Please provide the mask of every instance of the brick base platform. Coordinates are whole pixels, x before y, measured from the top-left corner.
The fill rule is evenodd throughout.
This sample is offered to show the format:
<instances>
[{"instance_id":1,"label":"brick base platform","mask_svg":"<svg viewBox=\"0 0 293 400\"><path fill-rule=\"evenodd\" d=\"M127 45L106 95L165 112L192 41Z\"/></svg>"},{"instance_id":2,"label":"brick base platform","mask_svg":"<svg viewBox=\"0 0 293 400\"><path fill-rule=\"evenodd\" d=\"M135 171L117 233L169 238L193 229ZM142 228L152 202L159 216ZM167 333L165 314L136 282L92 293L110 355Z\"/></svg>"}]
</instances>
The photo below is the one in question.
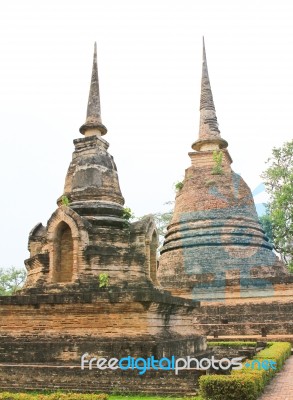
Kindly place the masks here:
<instances>
[{"instance_id":1,"label":"brick base platform","mask_svg":"<svg viewBox=\"0 0 293 400\"><path fill-rule=\"evenodd\" d=\"M80 366L74 365L62 365L44 364L40 365L32 364L14 364L2 363L0 366L0 391L49 390L68 390L76 392L132 393L175 395L192 395L196 393L198 389L198 377L205 373L194 369L181 370L176 376L174 371L148 371L143 375L139 375L137 370L129 371L113 370L106 370L102 371L97 369L87 370L81 370Z\"/></svg>"}]
</instances>

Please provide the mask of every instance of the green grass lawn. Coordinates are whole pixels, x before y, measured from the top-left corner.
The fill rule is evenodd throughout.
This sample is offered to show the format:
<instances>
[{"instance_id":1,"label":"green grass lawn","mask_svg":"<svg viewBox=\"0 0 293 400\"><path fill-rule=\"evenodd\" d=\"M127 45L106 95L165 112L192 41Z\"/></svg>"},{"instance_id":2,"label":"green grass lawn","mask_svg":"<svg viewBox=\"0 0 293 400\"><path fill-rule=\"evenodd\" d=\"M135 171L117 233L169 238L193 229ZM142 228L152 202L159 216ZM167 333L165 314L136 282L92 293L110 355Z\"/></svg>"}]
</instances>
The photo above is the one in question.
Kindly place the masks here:
<instances>
[{"instance_id":1,"label":"green grass lawn","mask_svg":"<svg viewBox=\"0 0 293 400\"><path fill-rule=\"evenodd\" d=\"M183 397L157 396L153 395L153 396L142 395L136 394L138 395L109 395L109 399L107 400L203 400L202 397L198 396L194 397ZM7 393L5 394L0 392L0 400L5 399L5 400L9 399L22 400L24 394L18 393L13 393L10 398L10 396L7 397ZM42 394L38 392L31 392L29 398L32 399L36 399L40 398L44 400L48 397L49 397L49 393L45 393ZM51 395L53 393L51 392L50 392Z\"/></svg>"},{"instance_id":2,"label":"green grass lawn","mask_svg":"<svg viewBox=\"0 0 293 400\"><path fill-rule=\"evenodd\" d=\"M198 396L194 397L166 397L158 396L130 395L110 395L109 398L109 400L184 400L190 399L195 400L203 400L202 397Z\"/></svg>"}]
</instances>

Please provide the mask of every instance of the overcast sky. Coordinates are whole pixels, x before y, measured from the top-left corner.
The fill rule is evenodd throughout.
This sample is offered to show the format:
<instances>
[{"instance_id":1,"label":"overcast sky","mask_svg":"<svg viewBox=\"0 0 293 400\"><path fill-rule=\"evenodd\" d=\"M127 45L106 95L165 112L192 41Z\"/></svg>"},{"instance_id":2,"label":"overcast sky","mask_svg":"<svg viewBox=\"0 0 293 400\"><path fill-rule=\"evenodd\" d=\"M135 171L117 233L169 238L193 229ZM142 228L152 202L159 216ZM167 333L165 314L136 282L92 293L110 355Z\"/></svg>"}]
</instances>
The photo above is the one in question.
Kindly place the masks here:
<instances>
[{"instance_id":1,"label":"overcast sky","mask_svg":"<svg viewBox=\"0 0 293 400\"><path fill-rule=\"evenodd\" d=\"M127 205L139 216L164 209L164 203L174 199L173 183L184 177L184 171L190 164L188 153L198 134L200 86L202 58L202 35L205 35L209 73L222 137L228 141L234 171L240 173L252 190L262 182L260 176L272 148L292 139L293 57L293 11L289 1L232 1L184 0L172 1L152 0L38 1L2 1L0 15L0 54L1 62L0 85L1 150L0 166L1 190L0 206L1 218L0 266L22 266L24 258L28 258L27 241L29 231L38 222L46 223L56 207L56 199L62 194L65 177L73 149L72 139L80 137L79 128L85 120L93 53L93 43L97 40L102 113L103 122L109 130L105 138L110 144L109 152L114 156L118 169L121 188ZM255 199L258 204L266 199L261 193Z\"/></svg>"}]
</instances>

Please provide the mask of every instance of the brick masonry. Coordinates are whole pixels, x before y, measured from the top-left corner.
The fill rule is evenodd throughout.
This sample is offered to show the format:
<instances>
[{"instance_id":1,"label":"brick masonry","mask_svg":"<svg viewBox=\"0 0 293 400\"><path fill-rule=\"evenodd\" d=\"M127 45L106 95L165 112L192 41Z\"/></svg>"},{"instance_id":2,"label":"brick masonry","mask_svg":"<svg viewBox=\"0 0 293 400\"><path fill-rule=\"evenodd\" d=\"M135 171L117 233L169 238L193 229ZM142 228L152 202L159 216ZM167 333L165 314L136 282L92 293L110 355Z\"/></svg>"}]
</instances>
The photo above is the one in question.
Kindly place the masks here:
<instances>
[{"instance_id":1,"label":"brick masonry","mask_svg":"<svg viewBox=\"0 0 293 400\"><path fill-rule=\"evenodd\" d=\"M160 264L158 274L161 285L177 294L181 293L187 297L203 301L208 300L226 300L232 297L272 297L277 293L275 285L290 281L290 277L282 264L275 255L259 223L251 191L240 176L234 173L231 168L227 150L225 150L223 159L222 174L213 174L214 161L210 150L191 154L192 164L186 171L182 189L177 194L173 218L167 232L161 253Z\"/></svg>"},{"instance_id":2,"label":"brick masonry","mask_svg":"<svg viewBox=\"0 0 293 400\"><path fill-rule=\"evenodd\" d=\"M286 334L293 335L293 321L291 317L293 306L293 300L289 298L283 300L273 301L270 299L261 299L257 302L250 302L244 301L241 303L206 303L197 310L193 312L194 318L194 323L198 333L212 336L215 334L220 337L225 336L261 335L263 334L281 336Z\"/></svg>"},{"instance_id":3,"label":"brick masonry","mask_svg":"<svg viewBox=\"0 0 293 400\"><path fill-rule=\"evenodd\" d=\"M120 188L116 164L108 151L109 143L101 137L108 132L101 120L96 50L95 50L91 86L86 121L79 131L85 136L74 141L75 149L67 172L63 194L57 201L57 207L45 225L38 223L30 232L28 245L31 256L25 262L28 274L24 288L15 296L0 299L0 389L37 389L56 388L92 391L96 389L109 392L113 389L121 391L137 391L140 384L149 391L172 391L193 392L199 374L195 371L183 373L176 384L173 373L155 373L143 378L134 373L86 372L80 370L80 358L84 351L96 356L118 357L127 356L202 356L207 353L205 339L194 330L192 311L199 307L199 302L175 297L161 288L157 279L157 259L158 236L153 217L149 215L134 223L128 221L125 214L123 197ZM100 288L101 273L108 278L108 287Z\"/></svg>"},{"instance_id":4,"label":"brick masonry","mask_svg":"<svg viewBox=\"0 0 293 400\"><path fill-rule=\"evenodd\" d=\"M196 393L198 389L198 377L204 373L193 369L180 371L178 375L174 375L174 371L148 371L143 375L138 375L138 371L122 371L118 370L114 371L108 370L101 371L97 370L82 370L78 367L74 366L54 365L0 365L0 388L3 390L41 390L45 388L48 390L55 390L60 389L65 390L85 392L97 391L108 393L127 393L151 394L191 395Z\"/></svg>"},{"instance_id":5,"label":"brick masonry","mask_svg":"<svg viewBox=\"0 0 293 400\"><path fill-rule=\"evenodd\" d=\"M29 276L23 289L17 296L0 298L0 389L34 389L57 388L87 391L144 391L150 393L194 393L199 371L185 370L178 378L171 373L153 371L141 378L131 372L113 372L80 371L79 362L82 353L120 357L130 355L182 356L187 355L202 357L207 354L204 335L253 335L265 332L272 334L292 334L292 300L293 280L275 255L259 223L250 190L242 178L231 170L232 160L227 149L228 143L220 137L207 68L204 48L200 128L199 138L192 146L195 152L190 153L191 165L186 171L183 186L177 194L174 215L165 238L158 270L156 256L158 236L153 218L149 215L134 223L126 221L124 211L124 199L120 189L117 169L113 158L108 152L109 143L101 137L108 131L101 121L98 79L95 50L91 88L86 123L79 129L85 137L74 140L75 149L66 177L63 195L57 201L57 207L44 227L40 222L30 231L29 244L30 258L25 261ZM109 288L99 289L99 277L101 273L109 275ZM220 164L215 161L215 154L222 157Z\"/></svg>"},{"instance_id":6,"label":"brick masonry","mask_svg":"<svg viewBox=\"0 0 293 400\"><path fill-rule=\"evenodd\" d=\"M193 355L199 358L208 354L205 339L192 328L192 312L198 305L191 301L173 297L163 291L156 290L120 291L101 290L80 294L33 294L0 298L0 322L1 326L0 341L0 390L48 389L53 388L83 391L107 391L132 392L141 391L148 393L192 393L196 390L199 371L186 371L178 377L174 377L174 371L151 371L143 377L138 376L137 371L81 371L80 365L81 355L88 351L90 357L148 357L153 356L157 358L165 357Z\"/></svg>"}]
</instances>

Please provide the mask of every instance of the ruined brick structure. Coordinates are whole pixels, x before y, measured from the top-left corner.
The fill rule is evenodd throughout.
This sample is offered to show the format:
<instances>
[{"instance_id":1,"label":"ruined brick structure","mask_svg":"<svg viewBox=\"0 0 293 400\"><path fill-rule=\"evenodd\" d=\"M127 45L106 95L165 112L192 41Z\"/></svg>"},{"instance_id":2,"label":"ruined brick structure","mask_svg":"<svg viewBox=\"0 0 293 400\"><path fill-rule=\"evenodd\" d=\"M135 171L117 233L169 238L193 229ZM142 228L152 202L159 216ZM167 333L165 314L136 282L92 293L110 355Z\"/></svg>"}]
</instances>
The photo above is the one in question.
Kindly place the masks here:
<instances>
[{"instance_id":1,"label":"ruined brick structure","mask_svg":"<svg viewBox=\"0 0 293 400\"><path fill-rule=\"evenodd\" d=\"M196 151L189 153L192 165L186 170L182 188L177 192L174 214L166 235L160 258L159 279L162 285L177 294L196 299L226 299L230 295L235 297L235 293L230 293L231 285L236 289L239 297L267 296L271 289L270 278L285 277L289 274L274 252L272 247L264 233L258 219L251 191L242 178L231 169L232 160L227 149L228 143L220 136L208 73L205 51L204 47L203 54L202 88L200 106L200 119L199 138L191 147Z\"/></svg>"},{"instance_id":2,"label":"ruined brick structure","mask_svg":"<svg viewBox=\"0 0 293 400\"><path fill-rule=\"evenodd\" d=\"M55 388L89 391L97 390L110 391L137 391L170 393L183 392L194 392L199 372L188 372L174 378L174 371L153 371L143 377L139 376L137 371L114 371L80 370L80 356L86 352L95 357L164 357L193 355L200 357L206 353L206 338L198 334L193 326L193 312L200 303L173 296L158 286L156 253L158 244L157 233L153 217L147 216L131 224L124 216L124 199L121 193L116 166L112 156L107 152L109 144L101 137L108 132L101 119L96 47L95 49L86 123L79 130L85 137L74 140L75 150L66 176L64 192L57 201L58 206L44 227L40 222L33 228L29 236L30 257L25 263L28 273L27 280L21 292L14 296L0 298L0 389L18 389ZM109 278L109 286L102 288L98 286L100 273Z\"/></svg>"},{"instance_id":3,"label":"ruined brick structure","mask_svg":"<svg viewBox=\"0 0 293 400\"><path fill-rule=\"evenodd\" d=\"M189 153L191 165L185 172L185 177L177 193L173 217L166 234L159 263L158 278L162 286L176 295L201 301L204 306L195 312L194 321L198 329L204 334L260 334L262 330L277 334L293 333L293 326L291 316L293 309L292 297L293 293L293 279L274 252L259 222L251 191L242 178L231 169L232 160L227 148L229 143L220 136L208 72L205 48L203 43L203 58L200 109L199 137L192 146L194 151Z\"/></svg>"},{"instance_id":4,"label":"ruined brick structure","mask_svg":"<svg viewBox=\"0 0 293 400\"><path fill-rule=\"evenodd\" d=\"M58 199L58 209L52 214L45 228L41 223L36 225L30 233L29 242L30 258L25 261L28 272L28 276L24 289L36 291L64 291L64 285L67 291L71 288L94 287L98 284L97 278L100 273L108 273L111 285L121 288L140 287L152 287L156 282L156 252L158 244L156 228L152 217L146 217L137 223L129 224L123 216L124 199L121 193L116 166L113 158L108 152L109 143L101 137L108 131L101 121L101 116L96 52L95 50L86 122L81 126L80 131L85 137L74 140L75 150L66 176L63 196ZM69 201L69 205L63 205L64 199Z\"/></svg>"},{"instance_id":5,"label":"ruined brick structure","mask_svg":"<svg viewBox=\"0 0 293 400\"><path fill-rule=\"evenodd\" d=\"M108 152L109 144L103 138L108 129L102 125L96 52L95 48L91 83L86 122L79 129L84 137L74 140L75 149L66 177L63 195L57 199L57 208L44 226L40 223L33 228L29 236L30 259L24 261L29 275L24 287L16 296L0 297L0 389L46 389L55 388L88 391L94 390L157 393L194 393L200 371L186 370L175 376L173 371L150 371L142 377L135 371L92 371L80 369L80 357L85 352L98 357L152 356L156 358L187 355L201 357L207 354L205 335L252 335L264 333L280 335L293 334L292 311L293 279L274 253L258 221L251 191L241 177L231 170L232 160L227 149L228 143L220 136L208 73L204 47L199 138L192 146L191 163L176 197L174 215L165 238L158 269L156 255L158 243L156 226L152 217L147 216L137 222L131 223L125 219L124 199L121 193L116 166L112 156ZM100 273L109 277L109 287L99 287Z\"/></svg>"}]
</instances>

